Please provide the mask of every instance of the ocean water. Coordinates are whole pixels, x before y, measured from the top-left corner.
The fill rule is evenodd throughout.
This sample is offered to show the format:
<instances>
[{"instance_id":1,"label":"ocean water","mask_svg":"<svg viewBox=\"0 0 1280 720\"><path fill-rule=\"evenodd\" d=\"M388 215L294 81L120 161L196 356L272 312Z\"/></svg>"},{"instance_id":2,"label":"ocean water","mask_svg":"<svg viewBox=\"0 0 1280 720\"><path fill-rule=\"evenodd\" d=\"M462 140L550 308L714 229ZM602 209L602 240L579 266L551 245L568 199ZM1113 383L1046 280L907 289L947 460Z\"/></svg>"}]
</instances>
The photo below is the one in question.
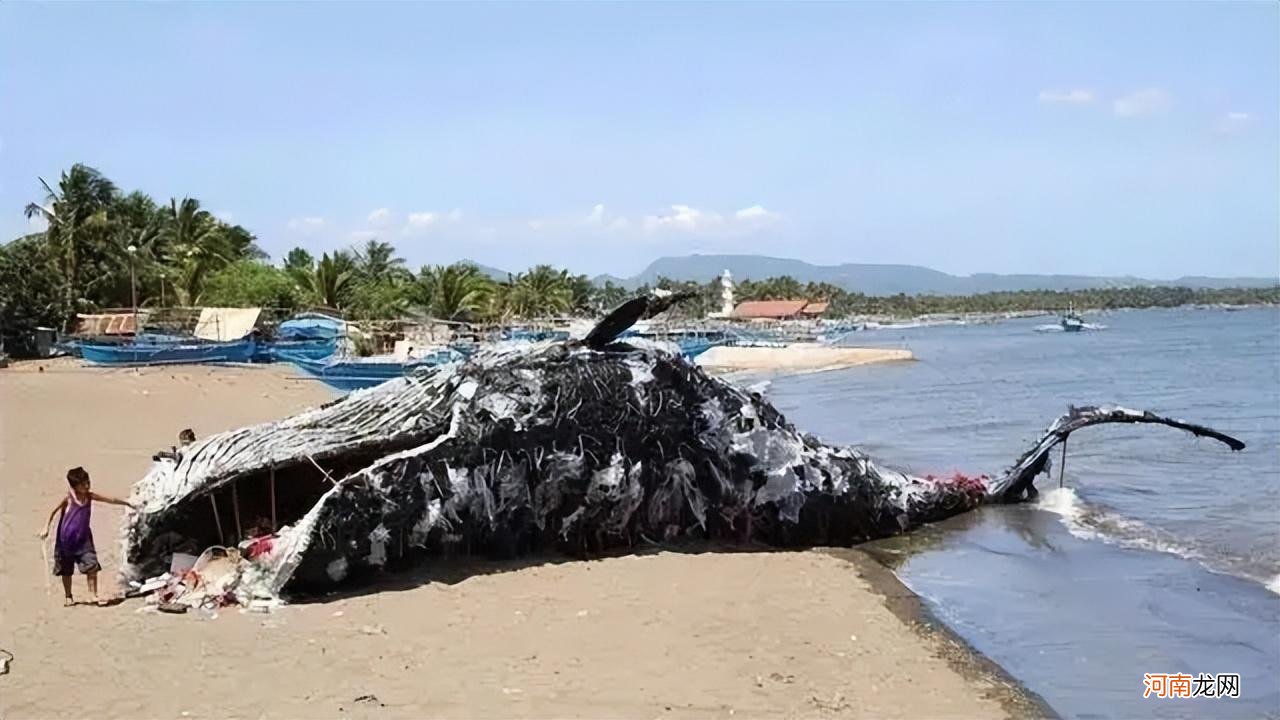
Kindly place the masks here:
<instances>
[{"instance_id":1,"label":"ocean water","mask_svg":"<svg viewBox=\"0 0 1280 720\"><path fill-rule=\"evenodd\" d=\"M1043 332L1044 318L980 325L875 330L852 335L848 344L910 347L920 361L773 379L768 396L796 424L832 442L857 444L883 463L918 472L998 472L1009 466L1068 405L1119 404L1207 424L1248 442L1242 453L1170 428L1151 426L1101 426L1074 433L1069 442L1064 489L1057 489L1058 469L1037 483L1043 494L1037 504L986 508L905 538L875 544L875 550L952 628L1039 694L1062 716L1097 718L1164 717L1280 717L1280 309L1232 311L1182 309L1112 312L1086 318L1101 329L1072 334ZM1240 673L1242 697L1231 700L1143 700L1143 673Z\"/></svg>"}]
</instances>

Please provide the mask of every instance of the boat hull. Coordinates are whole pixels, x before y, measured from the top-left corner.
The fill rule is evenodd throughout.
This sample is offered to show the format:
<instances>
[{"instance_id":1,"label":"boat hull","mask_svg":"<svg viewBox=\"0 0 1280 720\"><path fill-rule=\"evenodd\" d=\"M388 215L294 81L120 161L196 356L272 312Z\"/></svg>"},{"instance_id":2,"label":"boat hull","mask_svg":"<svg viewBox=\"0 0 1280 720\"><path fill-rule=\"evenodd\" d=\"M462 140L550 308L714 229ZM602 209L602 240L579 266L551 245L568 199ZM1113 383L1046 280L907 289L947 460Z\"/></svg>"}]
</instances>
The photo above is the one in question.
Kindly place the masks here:
<instances>
[{"instance_id":1,"label":"boat hull","mask_svg":"<svg viewBox=\"0 0 1280 720\"><path fill-rule=\"evenodd\" d=\"M79 348L81 358L91 363L105 365L139 365L225 363L244 363L250 361L255 351L255 343L250 339L228 342L154 344L96 344L82 343Z\"/></svg>"},{"instance_id":2,"label":"boat hull","mask_svg":"<svg viewBox=\"0 0 1280 720\"><path fill-rule=\"evenodd\" d=\"M307 374L336 389L345 392L373 387L393 379L401 377L420 368L438 365L453 359L452 355L438 354L426 359L407 363L394 361L380 362L339 361L333 362L322 359L314 359L281 351L279 356Z\"/></svg>"},{"instance_id":3,"label":"boat hull","mask_svg":"<svg viewBox=\"0 0 1280 720\"><path fill-rule=\"evenodd\" d=\"M292 357L299 357L315 360L322 360L335 354L337 350L337 338L321 339L281 340L260 344L253 360L259 362L268 362L287 361Z\"/></svg>"}]
</instances>

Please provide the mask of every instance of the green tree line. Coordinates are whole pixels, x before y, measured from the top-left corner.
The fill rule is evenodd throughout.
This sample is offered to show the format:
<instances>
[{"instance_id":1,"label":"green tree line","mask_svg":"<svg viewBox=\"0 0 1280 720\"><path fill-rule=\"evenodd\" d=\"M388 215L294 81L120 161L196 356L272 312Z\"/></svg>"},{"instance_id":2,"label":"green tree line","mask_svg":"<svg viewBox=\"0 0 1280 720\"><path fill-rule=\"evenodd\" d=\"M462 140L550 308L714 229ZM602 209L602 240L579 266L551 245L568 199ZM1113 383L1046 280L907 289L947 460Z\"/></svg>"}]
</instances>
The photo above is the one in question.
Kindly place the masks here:
<instances>
[{"instance_id":1,"label":"green tree line","mask_svg":"<svg viewBox=\"0 0 1280 720\"><path fill-rule=\"evenodd\" d=\"M596 287L589 278L543 264L496 281L471 264L431 265L412 271L391 244L374 239L359 247L314 255L302 247L293 249L277 264L272 264L248 229L218 219L191 197L159 202L139 190L127 193L95 169L79 164L62 173L55 185L40 179L36 198L26 206L26 216L43 221L48 228L0 246L0 328L6 337L26 337L38 325L63 328L76 313L132 306L135 288L139 306L258 306L291 310L320 307L338 310L355 319L387 319L410 315L483 322L598 314L649 288L628 289L611 282ZM1280 303L1280 288L1205 290L1171 287L1139 287L1090 290L1002 292L967 296L869 296L824 283L807 283L787 276L737 282L735 299L801 299L830 302L828 317L1054 310L1072 304L1081 309L1219 304ZM695 292L695 299L679 308L682 315L700 317L721 307L719 278L700 283L658 278L657 287Z\"/></svg>"}]
</instances>

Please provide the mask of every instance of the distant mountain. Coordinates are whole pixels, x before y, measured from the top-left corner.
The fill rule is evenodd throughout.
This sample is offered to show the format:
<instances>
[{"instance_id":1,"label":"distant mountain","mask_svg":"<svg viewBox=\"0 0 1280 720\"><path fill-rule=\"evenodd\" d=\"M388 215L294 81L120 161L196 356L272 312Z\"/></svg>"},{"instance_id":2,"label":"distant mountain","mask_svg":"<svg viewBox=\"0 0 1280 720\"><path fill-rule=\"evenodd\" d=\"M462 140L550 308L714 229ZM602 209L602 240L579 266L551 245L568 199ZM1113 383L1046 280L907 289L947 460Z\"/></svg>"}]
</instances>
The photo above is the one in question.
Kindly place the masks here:
<instances>
[{"instance_id":1,"label":"distant mountain","mask_svg":"<svg viewBox=\"0 0 1280 720\"><path fill-rule=\"evenodd\" d=\"M485 275L490 278L498 282L506 282L511 273L507 271L489 266L470 260L462 260L461 262L473 265Z\"/></svg>"},{"instance_id":2,"label":"distant mountain","mask_svg":"<svg viewBox=\"0 0 1280 720\"><path fill-rule=\"evenodd\" d=\"M874 295L916 294L965 295L989 292L1031 290L1075 290L1143 286L1182 286L1194 288L1265 287L1280 285L1280 277L1252 277L1218 278L1191 276L1168 280L1157 280L1126 276L1043 275L1029 274L1007 275L984 273L965 276L953 275L921 266L872 264L817 265L798 260L752 255L691 255L682 257L663 257L654 261L641 273L628 279L604 275L594 278L597 285L609 280L628 288L655 283L660 276L676 280L705 282L716 278L727 268L736 280L767 278L788 275L802 282L826 282L843 288L848 291Z\"/></svg>"},{"instance_id":3,"label":"distant mountain","mask_svg":"<svg viewBox=\"0 0 1280 720\"><path fill-rule=\"evenodd\" d=\"M629 288L634 288L644 283L636 278L624 278L608 274L597 275L591 281L598 286L603 286L607 283L611 283Z\"/></svg>"}]
</instances>

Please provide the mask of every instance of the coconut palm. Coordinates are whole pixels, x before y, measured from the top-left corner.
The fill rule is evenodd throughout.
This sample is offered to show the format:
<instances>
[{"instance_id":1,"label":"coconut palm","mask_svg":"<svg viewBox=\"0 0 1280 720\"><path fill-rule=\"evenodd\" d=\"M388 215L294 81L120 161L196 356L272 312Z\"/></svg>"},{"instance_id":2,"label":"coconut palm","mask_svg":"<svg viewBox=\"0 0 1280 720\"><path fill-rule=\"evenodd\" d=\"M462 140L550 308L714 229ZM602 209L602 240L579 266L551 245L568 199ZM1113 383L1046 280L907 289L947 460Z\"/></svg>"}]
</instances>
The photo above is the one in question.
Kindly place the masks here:
<instances>
[{"instance_id":1,"label":"coconut palm","mask_svg":"<svg viewBox=\"0 0 1280 720\"><path fill-rule=\"evenodd\" d=\"M557 270L547 265L539 265L522 274L516 276L507 293L507 307L514 315L527 318L546 317L564 313L572 307L573 294L568 273L564 270Z\"/></svg>"},{"instance_id":2,"label":"coconut palm","mask_svg":"<svg viewBox=\"0 0 1280 720\"><path fill-rule=\"evenodd\" d=\"M411 279L412 275L405 267L405 261L396 255L395 247L389 243L379 241L375 239L369 239L362 249L354 249L353 254L357 272L362 282L382 284L394 284Z\"/></svg>"},{"instance_id":3,"label":"coconut palm","mask_svg":"<svg viewBox=\"0 0 1280 720\"><path fill-rule=\"evenodd\" d=\"M184 198L181 202L172 197L170 204L162 213L164 220L162 235L166 251L166 262L173 268L175 293L183 304L194 304L198 302L205 279L218 269L230 263L234 259L227 256L217 221L208 211L201 209L199 201L192 198Z\"/></svg>"},{"instance_id":4,"label":"coconut palm","mask_svg":"<svg viewBox=\"0 0 1280 720\"><path fill-rule=\"evenodd\" d=\"M269 256L256 243L257 237L240 225L233 225L217 222L217 228L220 235L219 243L223 248L223 253L234 262L247 259L252 260L265 260Z\"/></svg>"},{"instance_id":5,"label":"coconut palm","mask_svg":"<svg viewBox=\"0 0 1280 720\"><path fill-rule=\"evenodd\" d=\"M597 312L601 309L597 307L595 287L587 275L578 275L569 277L569 285L571 296L571 309L578 313L588 313Z\"/></svg>"},{"instance_id":6,"label":"coconut palm","mask_svg":"<svg viewBox=\"0 0 1280 720\"><path fill-rule=\"evenodd\" d=\"M413 298L429 315L442 319L457 320L480 313L494 294L494 283L474 265L469 263L457 263L447 266L423 267L411 290Z\"/></svg>"},{"instance_id":7,"label":"coconut palm","mask_svg":"<svg viewBox=\"0 0 1280 720\"><path fill-rule=\"evenodd\" d=\"M43 219L47 224L45 238L58 262L61 278L63 304L68 312L84 297L86 269L111 252L105 248L111 230L108 209L118 194L116 186L96 169L77 163L62 173L56 190L41 177L40 182L45 191L43 202L28 204L25 209L26 217Z\"/></svg>"},{"instance_id":8,"label":"coconut palm","mask_svg":"<svg viewBox=\"0 0 1280 720\"><path fill-rule=\"evenodd\" d=\"M163 226L160 233L160 242L164 248L165 260L175 274L174 285L180 302L194 304L199 301L205 280L212 274L242 259L259 259L266 256L256 244L256 237L241 226L224 224L207 211L201 208L199 201L193 198L172 199L169 206L162 209Z\"/></svg>"},{"instance_id":9,"label":"coconut palm","mask_svg":"<svg viewBox=\"0 0 1280 720\"><path fill-rule=\"evenodd\" d=\"M306 283L303 289L309 296L311 301L325 307L340 309L346 305L355 282L356 274L356 265L351 255L344 251L337 251L332 254L324 253L305 278Z\"/></svg>"}]
</instances>

